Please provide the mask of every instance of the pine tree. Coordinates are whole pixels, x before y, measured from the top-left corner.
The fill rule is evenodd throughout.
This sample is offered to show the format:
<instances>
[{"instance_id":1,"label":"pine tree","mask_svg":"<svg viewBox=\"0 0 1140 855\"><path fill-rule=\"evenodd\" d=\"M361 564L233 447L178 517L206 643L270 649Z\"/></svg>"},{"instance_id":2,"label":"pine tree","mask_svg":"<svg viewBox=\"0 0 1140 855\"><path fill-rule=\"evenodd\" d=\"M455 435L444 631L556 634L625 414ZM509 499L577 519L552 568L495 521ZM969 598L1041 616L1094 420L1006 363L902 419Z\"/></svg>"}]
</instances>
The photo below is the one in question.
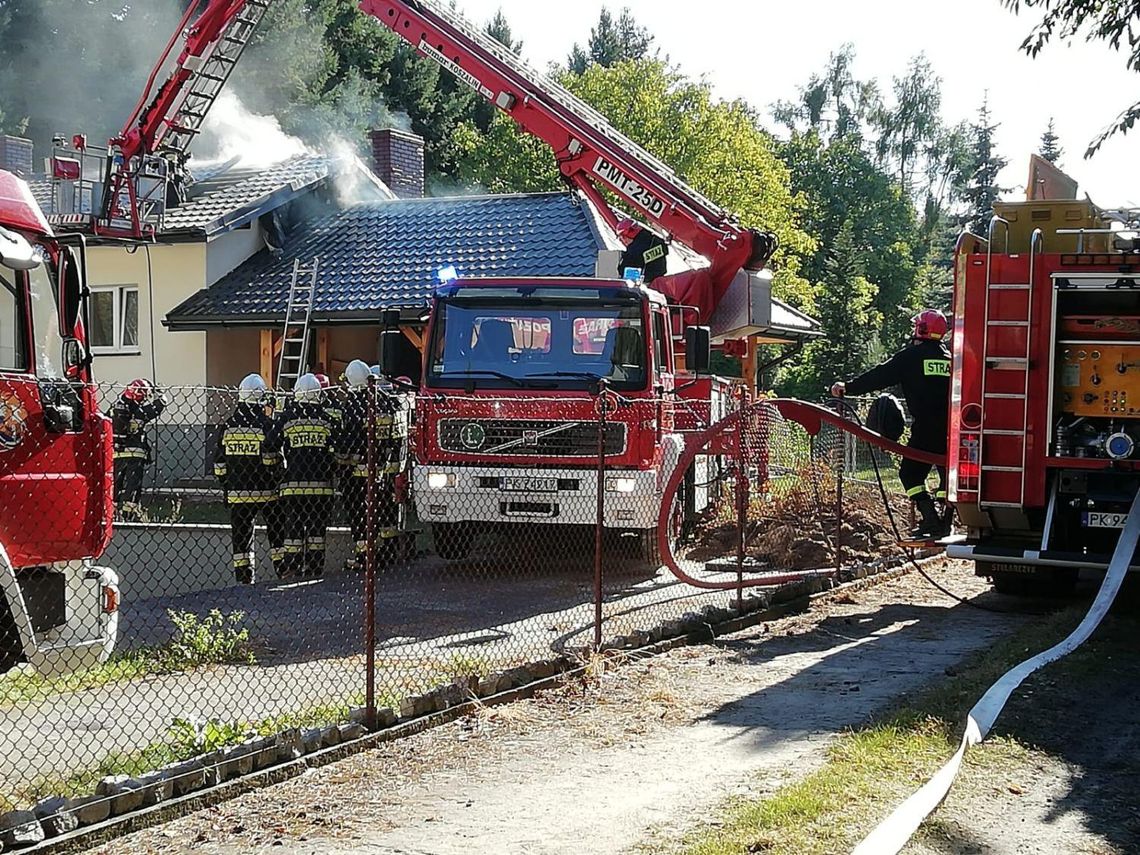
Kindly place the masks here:
<instances>
[{"instance_id":1,"label":"pine tree","mask_svg":"<svg viewBox=\"0 0 1140 855\"><path fill-rule=\"evenodd\" d=\"M575 43L568 58L568 68L575 74L582 74L592 62L605 67L611 67L622 61L643 59L650 55L653 38L645 27L638 25L628 8L624 8L616 21L609 9L603 6L596 26L591 29L590 37L585 48Z\"/></svg>"},{"instance_id":2,"label":"pine tree","mask_svg":"<svg viewBox=\"0 0 1140 855\"><path fill-rule=\"evenodd\" d=\"M1046 131L1042 135L1039 153L1041 157L1053 164L1058 164L1060 159L1063 155L1063 150L1059 143L1059 137L1055 132L1054 123L1054 119L1050 117Z\"/></svg>"},{"instance_id":3,"label":"pine tree","mask_svg":"<svg viewBox=\"0 0 1140 855\"><path fill-rule=\"evenodd\" d=\"M484 32L517 55L521 53L523 41L514 41L511 28L501 8L499 8L494 17L485 25Z\"/></svg>"},{"instance_id":4,"label":"pine tree","mask_svg":"<svg viewBox=\"0 0 1140 855\"><path fill-rule=\"evenodd\" d=\"M999 186L998 179L1001 171L1009 161L996 153L994 143L995 132L1001 124L993 121L988 107L988 91L979 110L977 121L970 127L971 135L970 157L965 170L965 186L960 195L967 207L962 218L962 223L969 226L970 230L979 235L985 235L993 212L994 203L1011 188Z\"/></svg>"}]
</instances>

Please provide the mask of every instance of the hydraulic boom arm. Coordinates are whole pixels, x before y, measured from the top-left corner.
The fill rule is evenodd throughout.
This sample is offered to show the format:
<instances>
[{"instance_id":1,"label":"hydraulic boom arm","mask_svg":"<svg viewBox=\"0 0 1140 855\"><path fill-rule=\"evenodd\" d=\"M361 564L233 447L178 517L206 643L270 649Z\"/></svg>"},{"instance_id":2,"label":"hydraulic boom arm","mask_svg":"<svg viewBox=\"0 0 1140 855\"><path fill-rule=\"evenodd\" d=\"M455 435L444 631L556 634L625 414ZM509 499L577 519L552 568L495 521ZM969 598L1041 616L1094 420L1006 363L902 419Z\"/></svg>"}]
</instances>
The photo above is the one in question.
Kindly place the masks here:
<instances>
[{"instance_id":1,"label":"hydraulic boom arm","mask_svg":"<svg viewBox=\"0 0 1140 855\"><path fill-rule=\"evenodd\" d=\"M710 260L709 269L655 279L653 286L678 302L697 306L706 321L740 268L760 269L775 249L775 236L744 228L726 212L685 183L670 168L610 125L606 118L546 76L528 67L512 52L449 9L425 0L361 0L360 7L485 97L514 120L525 131L543 140L554 150L562 175L590 199L615 228L618 220L598 190L600 184L633 205L674 238Z\"/></svg>"}]
</instances>

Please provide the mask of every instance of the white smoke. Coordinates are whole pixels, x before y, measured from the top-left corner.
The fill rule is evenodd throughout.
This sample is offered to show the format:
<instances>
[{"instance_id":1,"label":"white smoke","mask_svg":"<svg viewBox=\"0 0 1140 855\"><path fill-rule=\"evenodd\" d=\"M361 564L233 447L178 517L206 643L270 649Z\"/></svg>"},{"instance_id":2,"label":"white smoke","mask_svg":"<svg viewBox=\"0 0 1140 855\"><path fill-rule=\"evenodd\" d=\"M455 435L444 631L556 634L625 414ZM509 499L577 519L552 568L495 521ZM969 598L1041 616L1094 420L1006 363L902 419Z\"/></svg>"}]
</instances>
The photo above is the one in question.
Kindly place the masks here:
<instances>
[{"instance_id":1,"label":"white smoke","mask_svg":"<svg viewBox=\"0 0 1140 855\"><path fill-rule=\"evenodd\" d=\"M246 108L238 96L230 89L221 91L203 125L202 132L194 144L193 165L197 166L237 158L239 167L264 168L296 156L313 152L300 140L284 132L276 117L255 114Z\"/></svg>"}]
</instances>

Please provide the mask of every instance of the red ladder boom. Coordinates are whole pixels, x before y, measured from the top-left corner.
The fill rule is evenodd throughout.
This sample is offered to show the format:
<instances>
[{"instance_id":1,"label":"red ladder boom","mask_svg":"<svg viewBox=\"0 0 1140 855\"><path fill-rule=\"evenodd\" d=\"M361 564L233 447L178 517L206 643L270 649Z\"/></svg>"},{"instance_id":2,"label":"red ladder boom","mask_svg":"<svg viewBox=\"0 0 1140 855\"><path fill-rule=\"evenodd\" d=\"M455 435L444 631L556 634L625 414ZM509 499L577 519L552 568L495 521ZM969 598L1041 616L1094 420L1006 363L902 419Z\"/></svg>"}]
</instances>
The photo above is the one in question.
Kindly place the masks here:
<instances>
[{"instance_id":1,"label":"red ladder boom","mask_svg":"<svg viewBox=\"0 0 1140 855\"><path fill-rule=\"evenodd\" d=\"M685 183L669 167L613 127L605 117L546 76L528 67L512 52L449 9L423 0L361 0L360 9L379 20L423 54L447 69L512 118L526 132L546 142L555 153L562 175L589 198L615 228L618 221L598 189L599 183L636 207L674 238L711 261L707 270L656 279L653 286L679 302L697 305L706 321L741 268L761 269L775 249L775 236L744 228L732 216Z\"/></svg>"}]
</instances>

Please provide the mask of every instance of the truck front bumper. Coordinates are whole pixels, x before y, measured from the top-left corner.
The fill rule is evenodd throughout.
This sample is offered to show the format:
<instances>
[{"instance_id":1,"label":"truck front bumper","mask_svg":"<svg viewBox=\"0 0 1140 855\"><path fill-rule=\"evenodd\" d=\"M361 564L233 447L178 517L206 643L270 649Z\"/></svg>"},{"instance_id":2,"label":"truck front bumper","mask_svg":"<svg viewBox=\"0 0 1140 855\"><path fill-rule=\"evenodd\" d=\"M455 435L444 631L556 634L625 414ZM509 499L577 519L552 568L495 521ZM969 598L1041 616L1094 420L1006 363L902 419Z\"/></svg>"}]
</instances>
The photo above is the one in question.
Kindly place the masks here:
<instances>
[{"instance_id":1,"label":"truck front bumper","mask_svg":"<svg viewBox=\"0 0 1140 855\"><path fill-rule=\"evenodd\" d=\"M1085 569L1103 571L1108 568L1109 556L1097 555L1083 556L1078 554L1053 550L1043 551L961 543L954 543L946 546L946 554L948 558L1002 565L999 569L1016 572L1021 569L1029 573L1033 567L1055 567ZM1129 567L1129 572L1140 572L1140 565L1134 564Z\"/></svg>"},{"instance_id":2,"label":"truck front bumper","mask_svg":"<svg viewBox=\"0 0 1140 855\"><path fill-rule=\"evenodd\" d=\"M591 470L569 469L514 469L502 467L463 467L420 464L413 469L414 501L421 522L526 523L557 525L595 525L597 518L597 473ZM656 527L660 502L657 472L652 470L610 470L605 475L604 526L615 529L651 529Z\"/></svg>"}]
</instances>

